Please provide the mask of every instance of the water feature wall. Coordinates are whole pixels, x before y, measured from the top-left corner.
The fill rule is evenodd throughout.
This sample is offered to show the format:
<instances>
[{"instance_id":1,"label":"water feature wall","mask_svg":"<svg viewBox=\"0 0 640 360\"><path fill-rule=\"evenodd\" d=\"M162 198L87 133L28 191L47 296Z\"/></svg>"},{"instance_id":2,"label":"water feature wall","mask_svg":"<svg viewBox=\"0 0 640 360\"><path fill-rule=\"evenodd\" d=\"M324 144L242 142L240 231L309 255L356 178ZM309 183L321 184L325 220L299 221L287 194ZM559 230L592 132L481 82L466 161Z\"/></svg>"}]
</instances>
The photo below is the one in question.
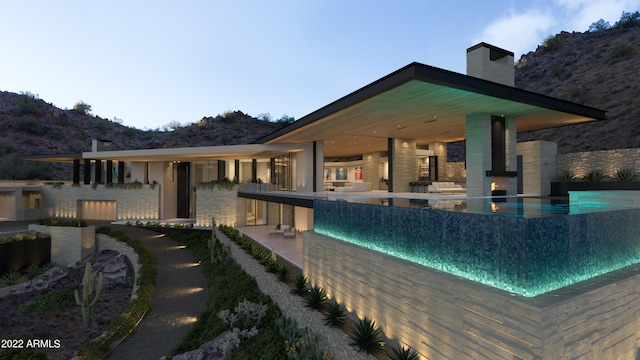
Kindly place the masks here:
<instances>
[{"instance_id":1,"label":"water feature wall","mask_svg":"<svg viewBox=\"0 0 640 360\"><path fill-rule=\"evenodd\" d=\"M634 208L621 210L531 218L433 210L322 200L314 200L315 232L416 263L523 296L532 297L640 262L640 209ZM395 202L408 201L401 199L391 199Z\"/></svg>"}]
</instances>

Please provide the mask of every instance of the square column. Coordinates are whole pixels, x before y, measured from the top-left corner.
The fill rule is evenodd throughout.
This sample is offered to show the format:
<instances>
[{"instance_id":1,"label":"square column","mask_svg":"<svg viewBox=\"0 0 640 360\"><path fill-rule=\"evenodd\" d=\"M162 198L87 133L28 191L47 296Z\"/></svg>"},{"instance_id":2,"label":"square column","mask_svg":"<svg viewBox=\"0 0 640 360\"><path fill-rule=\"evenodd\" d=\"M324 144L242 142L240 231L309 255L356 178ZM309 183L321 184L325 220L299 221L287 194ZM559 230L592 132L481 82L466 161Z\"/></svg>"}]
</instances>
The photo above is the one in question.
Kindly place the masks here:
<instances>
[{"instance_id":1,"label":"square column","mask_svg":"<svg viewBox=\"0 0 640 360\"><path fill-rule=\"evenodd\" d=\"M417 180L416 139L411 139L388 138L389 165L389 192L410 192L411 190L409 183Z\"/></svg>"},{"instance_id":2,"label":"square column","mask_svg":"<svg viewBox=\"0 0 640 360\"><path fill-rule=\"evenodd\" d=\"M491 115L480 113L466 116L466 172L467 176L466 180L467 196L491 196L491 178L486 175L486 171L491 169Z\"/></svg>"},{"instance_id":3,"label":"square column","mask_svg":"<svg viewBox=\"0 0 640 360\"><path fill-rule=\"evenodd\" d=\"M379 190L380 179L384 176L380 172L380 166L379 166L381 154L380 152L364 153L363 156L363 165L362 169L363 179L364 182L370 182L372 190Z\"/></svg>"}]
</instances>

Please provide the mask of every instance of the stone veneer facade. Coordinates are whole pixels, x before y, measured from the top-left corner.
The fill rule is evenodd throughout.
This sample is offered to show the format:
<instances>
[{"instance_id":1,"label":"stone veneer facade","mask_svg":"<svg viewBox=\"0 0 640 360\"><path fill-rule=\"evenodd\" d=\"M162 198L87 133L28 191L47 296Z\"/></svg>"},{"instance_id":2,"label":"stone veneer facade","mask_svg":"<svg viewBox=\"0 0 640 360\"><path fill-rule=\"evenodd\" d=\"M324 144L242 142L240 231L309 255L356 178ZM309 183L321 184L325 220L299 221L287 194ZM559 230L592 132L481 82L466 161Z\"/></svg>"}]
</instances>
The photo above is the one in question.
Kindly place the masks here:
<instances>
[{"instance_id":1,"label":"stone veneer facade","mask_svg":"<svg viewBox=\"0 0 640 360\"><path fill-rule=\"evenodd\" d=\"M578 177L582 177L591 171L596 170L601 170L605 175L612 176L617 169L626 168L632 169L635 173L640 175L640 148L635 148L631 149L624 149L606 150L560 154L556 158L556 172L559 174L565 171L573 171Z\"/></svg>"},{"instance_id":2,"label":"stone veneer facade","mask_svg":"<svg viewBox=\"0 0 640 360\"><path fill-rule=\"evenodd\" d=\"M558 291L532 298L517 296L320 234L310 231L303 233L304 272L312 284L321 286L333 297L359 316L372 318L383 330L386 336L414 349L427 359L589 359L636 359L639 352L637 330L640 326L640 268L631 267L593 279L587 284L577 284L570 290Z\"/></svg>"},{"instance_id":3,"label":"stone veneer facade","mask_svg":"<svg viewBox=\"0 0 640 360\"><path fill-rule=\"evenodd\" d=\"M140 189L107 188L103 185L99 185L93 188L89 185L72 186L64 185L59 188L55 188L51 185L43 185L41 190L43 206L51 217L77 217L96 220L114 220L113 218L94 218L82 216L82 207L85 202L102 202L107 203L111 206L115 205L115 220L157 220L161 217L159 213L160 195L160 186L156 185L152 190L149 185L145 185Z\"/></svg>"},{"instance_id":4,"label":"stone veneer facade","mask_svg":"<svg viewBox=\"0 0 640 360\"><path fill-rule=\"evenodd\" d=\"M235 226L236 222L243 225L246 220L242 221L236 215L241 215L244 220L246 211L241 211L245 208L244 203L244 198L237 198L238 184L231 189L205 189L199 188L196 192L196 226L211 226L211 221L213 217L217 225L222 225Z\"/></svg>"}]
</instances>

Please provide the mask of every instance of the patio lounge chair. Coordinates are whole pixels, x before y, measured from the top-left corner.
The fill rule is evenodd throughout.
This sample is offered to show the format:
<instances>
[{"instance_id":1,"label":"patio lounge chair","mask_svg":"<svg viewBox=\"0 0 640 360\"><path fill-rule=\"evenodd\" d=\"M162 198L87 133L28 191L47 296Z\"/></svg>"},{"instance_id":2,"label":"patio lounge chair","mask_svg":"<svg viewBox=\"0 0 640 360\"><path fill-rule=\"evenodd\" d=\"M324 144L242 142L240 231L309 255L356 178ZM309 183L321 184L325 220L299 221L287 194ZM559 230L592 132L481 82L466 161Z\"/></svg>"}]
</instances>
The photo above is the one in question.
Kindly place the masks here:
<instances>
[{"instance_id":1,"label":"patio lounge chair","mask_svg":"<svg viewBox=\"0 0 640 360\"><path fill-rule=\"evenodd\" d=\"M283 237L294 237L296 236L296 232L295 227L293 227L288 231L283 232Z\"/></svg>"},{"instance_id":2,"label":"patio lounge chair","mask_svg":"<svg viewBox=\"0 0 640 360\"><path fill-rule=\"evenodd\" d=\"M289 229L289 225L278 225L280 226L276 226L276 236L281 235L285 236L284 235L285 231Z\"/></svg>"}]
</instances>

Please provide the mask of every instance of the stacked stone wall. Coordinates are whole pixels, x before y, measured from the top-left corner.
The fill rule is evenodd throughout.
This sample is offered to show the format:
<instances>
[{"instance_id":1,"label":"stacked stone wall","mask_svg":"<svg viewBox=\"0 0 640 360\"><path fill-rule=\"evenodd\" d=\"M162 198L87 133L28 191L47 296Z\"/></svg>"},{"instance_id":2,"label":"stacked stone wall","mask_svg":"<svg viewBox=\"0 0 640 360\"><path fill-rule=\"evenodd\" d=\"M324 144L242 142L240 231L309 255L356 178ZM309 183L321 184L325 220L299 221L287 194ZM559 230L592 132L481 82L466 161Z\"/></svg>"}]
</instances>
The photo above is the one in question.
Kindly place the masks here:
<instances>
[{"instance_id":1,"label":"stacked stone wall","mask_svg":"<svg viewBox=\"0 0 640 360\"><path fill-rule=\"evenodd\" d=\"M613 176L617 169L628 168L633 170L636 174L640 174L640 149L636 148L632 149L621 149L581 152L562 154L557 155L556 162L556 168L558 175L566 171L571 171L579 177L583 176L594 170L599 170L608 176Z\"/></svg>"}]
</instances>

